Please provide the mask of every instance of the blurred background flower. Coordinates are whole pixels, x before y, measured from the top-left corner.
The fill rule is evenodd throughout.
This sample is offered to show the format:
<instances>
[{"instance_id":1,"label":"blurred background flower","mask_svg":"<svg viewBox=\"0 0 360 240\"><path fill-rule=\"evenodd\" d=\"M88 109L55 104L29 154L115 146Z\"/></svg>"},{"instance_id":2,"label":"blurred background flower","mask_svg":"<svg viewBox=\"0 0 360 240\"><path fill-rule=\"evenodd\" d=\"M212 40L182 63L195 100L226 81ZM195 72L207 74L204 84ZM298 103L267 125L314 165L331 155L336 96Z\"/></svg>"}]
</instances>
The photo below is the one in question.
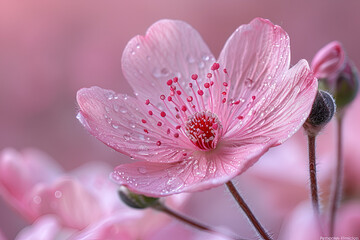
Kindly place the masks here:
<instances>
[{"instance_id":1,"label":"blurred background flower","mask_svg":"<svg viewBox=\"0 0 360 240\"><path fill-rule=\"evenodd\" d=\"M358 11L360 4L359 0L336 1L338 0L298 1L277 0L273 1L250 0L232 0L218 1L214 0L180 1L152 0L124 1L108 0L103 1L89 0L36 0L22 1L0 0L0 113L0 150L10 146L19 150L28 147L37 147L57 160L59 165L66 170L71 170L89 161L103 161L112 166L131 160L114 152L86 133L75 117L77 111L75 100L76 91L81 88L96 85L123 93L132 94L121 72L121 56L126 43L136 34L144 34L149 25L162 18L180 19L186 21L199 31L215 56L219 54L224 42L239 25L250 22L255 17L269 18L273 23L280 25L288 32L291 40L292 64L303 58L310 61L318 50L332 40L340 41L355 65L360 67L360 31L353 27L360 22ZM279 156L285 155L288 161L295 161L293 157L299 158L298 163L306 170L307 156L303 133L300 131L290 142L271 151L266 158L262 159L253 168L254 172L238 178L238 186L262 222L275 233L279 232L283 217L288 215L300 202L308 198L308 180L307 173L300 170L292 174L287 171L295 165L277 163ZM235 204L223 187L194 194L187 206L188 213L210 224L228 227L244 236L254 237L251 227L236 209ZM359 97L349 109L349 113L345 118L344 144L345 170L345 186L346 196L359 199L359 187L353 184L356 178L359 183L359 151L357 138L360 130L355 120L359 118ZM0 198L0 231L9 239L13 239L27 223ZM333 128L329 125L318 138L319 157L321 161L333 161L334 149ZM281 211L274 213L274 207L264 205L264 197L284 207ZM320 164L319 173L325 172L325 164ZM267 175L275 182L269 182L264 180ZM239 229L240 224L247 232ZM272 174L276 170L280 174ZM261 163L267 166L262 168Z\"/></svg>"}]
</instances>

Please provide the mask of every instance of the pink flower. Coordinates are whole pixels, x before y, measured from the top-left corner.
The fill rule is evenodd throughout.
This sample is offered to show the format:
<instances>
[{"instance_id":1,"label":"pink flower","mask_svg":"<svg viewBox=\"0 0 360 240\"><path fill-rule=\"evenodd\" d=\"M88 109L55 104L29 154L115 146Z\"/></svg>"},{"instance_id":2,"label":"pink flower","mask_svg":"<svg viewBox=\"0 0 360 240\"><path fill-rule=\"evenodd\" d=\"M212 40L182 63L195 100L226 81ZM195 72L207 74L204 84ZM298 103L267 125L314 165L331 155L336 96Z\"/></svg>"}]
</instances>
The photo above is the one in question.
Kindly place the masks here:
<instances>
[{"instance_id":1,"label":"pink flower","mask_svg":"<svg viewBox=\"0 0 360 240\"><path fill-rule=\"evenodd\" d=\"M90 163L70 173L61 173L59 168L44 154L33 149L24 150L20 153L12 149L5 149L0 154L0 195L22 215L34 223L21 231L17 236L16 240L35 239L144 239L149 239L164 227L172 223L178 227L182 224L176 221L172 222L170 217L163 213L150 209L138 211L130 208L121 202L117 193L118 186L108 179L108 173L112 170L103 163ZM166 198L166 204L173 209L180 209L189 195L177 195Z\"/></svg>"},{"instance_id":2,"label":"pink flower","mask_svg":"<svg viewBox=\"0 0 360 240\"><path fill-rule=\"evenodd\" d=\"M317 78L321 79L324 78L328 78L330 82L335 82L337 78L340 73L344 68L347 60L346 55L340 43L336 41L334 41L321 48L317 53L313 59L311 66Z\"/></svg>"},{"instance_id":3,"label":"pink flower","mask_svg":"<svg viewBox=\"0 0 360 240\"><path fill-rule=\"evenodd\" d=\"M322 86L325 90L330 92L334 97L338 108L341 108L346 105L353 100L356 96L358 89L358 77L357 70L355 66L348 57L345 52L345 51L340 43L336 41L333 41L325 46L317 52L311 64L315 76L322 82Z\"/></svg>"},{"instance_id":4,"label":"pink flower","mask_svg":"<svg viewBox=\"0 0 360 240\"><path fill-rule=\"evenodd\" d=\"M290 239L294 240L309 239L320 239L320 237L329 237L327 233L321 234L316 223L312 207L309 202L303 202L297 207L289 218L285 223L280 238L285 240ZM340 206L336 223L335 232L335 236L333 239L344 237L354 238L360 236L360 202L357 200L352 200L346 202Z\"/></svg>"},{"instance_id":5,"label":"pink flower","mask_svg":"<svg viewBox=\"0 0 360 240\"><path fill-rule=\"evenodd\" d=\"M221 184L240 174L252 165L271 147L281 144L300 128L308 115L317 89L317 82L309 69L307 62L303 59L289 70L290 58L289 37L281 27L274 25L268 20L257 18L247 25L240 26L230 37L224 47L217 62L196 30L182 21L162 20L150 27L145 36L137 36L130 40L123 53L122 62L123 73L134 90L135 97L95 87L80 90L76 96L80 109L78 116L80 121L90 133L114 149L141 161L118 166L112 174L112 178L119 184L125 185L135 192L157 197L186 191L190 192L210 188Z\"/></svg>"},{"instance_id":6,"label":"pink flower","mask_svg":"<svg viewBox=\"0 0 360 240\"><path fill-rule=\"evenodd\" d=\"M24 217L31 221L35 220L39 216L34 209L29 207L28 203L33 201L34 196L32 192L36 185L43 182L51 182L60 175L61 169L51 158L44 153L35 149L25 149L21 153L9 148L0 152L0 195L15 209L22 213Z\"/></svg>"},{"instance_id":7,"label":"pink flower","mask_svg":"<svg viewBox=\"0 0 360 240\"><path fill-rule=\"evenodd\" d=\"M0 228L0 240L6 240L6 239L3 234Z\"/></svg>"}]
</instances>

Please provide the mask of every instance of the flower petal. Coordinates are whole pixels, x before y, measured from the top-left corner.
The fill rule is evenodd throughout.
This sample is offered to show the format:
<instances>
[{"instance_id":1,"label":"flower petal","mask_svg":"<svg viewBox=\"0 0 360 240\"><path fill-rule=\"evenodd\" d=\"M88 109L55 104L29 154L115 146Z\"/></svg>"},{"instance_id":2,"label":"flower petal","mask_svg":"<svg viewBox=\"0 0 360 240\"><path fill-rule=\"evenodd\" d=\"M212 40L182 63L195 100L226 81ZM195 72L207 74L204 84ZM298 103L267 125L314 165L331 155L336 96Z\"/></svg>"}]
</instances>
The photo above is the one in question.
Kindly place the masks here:
<instances>
[{"instance_id":1,"label":"flower petal","mask_svg":"<svg viewBox=\"0 0 360 240\"><path fill-rule=\"evenodd\" d=\"M34 240L34 239L38 240L61 239L69 239L72 234L74 233L74 229L63 228L56 217L52 215L47 215L38 219L31 225L21 230L17 236L16 236L15 240Z\"/></svg>"},{"instance_id":2,"label":"flower petal","mask_svg":"<svg viewBox=\"0 0 360 240\"><path fill-rule=\"evenodd\" d=\"M222 184L244 171L254 163L268 148L261 144L248 144L235 148L232 146L220 146L211 153L195 153L195 155L188 157L182 161L173 163L161 163L141 162L119 165L111 175L112 179L118 184L127 186L131 191L153 197L160 197L182 192L191 192L208 189Z\"/></svg>"},{"instance_id":3,"label":"flower petal","mask_svg":"<svg viewBox=\"0 0 360 240\"><path fill-rule=\"evenodd\" d=\"M29 202L29 206L36 211L38 216L49 214L53 214L59 217L60 222L64 226L76 229L82 229L90 224L99 220L103 214L101 207L95 196L90 193L76 180L64 178L59 180L52 185L39 185L34 189L33 194L38 200Z\"/></svg>"},{"instance_id":4,"label":"flower petal","mask_svg":"<svg viewBox=\"0 0 360 240\"><path fill-rule=\"evenodd\" d=\"M241 99L248 100L260 89L263 83L269 79L279 76L289 68L290 60L290 51L289 38L286 32L280 27L273 24L268 20L257 18L248 24L240 26L230 37L226 43L220 55L219 60L220 66L226 68L231 82L231 89L228 98L236 100Z\"/></svg>"},{"instance_id":5,"label":"flower petal","mask_svg":"<svg viewBox=\"0 0 360 240\"><path fill-rule=\"evenodd\" d=\"M155 112L150 116L145 108L145 104L132 97L114 93L113 91L102 89L98 87L93 87L88 89L81 89L77 94L77 100L80 107L80 112L78 116L80 121L90 133L107 145L120 152L131 156L135 158L151 161L162 161L166 162L177 161L182 157L182 151L188 148L194 148L183 133L174 138L176 129L172 129L168 134L168 127L165 123L160 126L157 125L159 121L166 121L161 117L159 112Z\"/></svg>"},{"instance_id":6,"label":"flower petal","mask_svg":"<svg viewBox=\"0 0 360 240\"><path fill-rule=\"evenodd\" d=\"M26 149L19 152L13 149L9 148L1 151L0 154L0 195L22 215L32 221L37 217L33 209L27 207L26 204L28 198L32 198L31 191L36 184L40 182L50 182L57 177L58 177L61 171L61 167L52 159L44 153L35 149Z\"/></svg>"},{"instance_id":7,"label":"flower petal","mask_svg":"<svg viewBox=\"0 0 360 240\"><path fill-rule=\"evenodd\" d=\"M313 75L306 60L302 60L289 70L280 78L273 82L267 87L267 91L260 95L258 100L245 112L241 127L236 126L224 136L224 141L232 141L234 145L242 145L250 142L255 143L266 143L271 140L276 145L280 144L293 135L301 127L311 111L312 106L317 90L317 80Z\"/></svg>"},{"instance_id":8,"label":"flower petal","mask_svg":"<svg viewBox=\"0 0 360 240\"><path fill-rule=\"evenodd\" d=\"M122 62L122 66L123 72L139 99L144 100L149 98L154 103L160 102L159 96L162 94L169 94L169 88L166 83L170 79L177 77L185 90L189 87L185 84L195 72L201 78L209 70L211 65L215 60L209 49L197 31L185 22L170 20L161 20L152 25L148 30L145 36L137 36L130 40L123 53Z\"/></svg>"}]
</instances>

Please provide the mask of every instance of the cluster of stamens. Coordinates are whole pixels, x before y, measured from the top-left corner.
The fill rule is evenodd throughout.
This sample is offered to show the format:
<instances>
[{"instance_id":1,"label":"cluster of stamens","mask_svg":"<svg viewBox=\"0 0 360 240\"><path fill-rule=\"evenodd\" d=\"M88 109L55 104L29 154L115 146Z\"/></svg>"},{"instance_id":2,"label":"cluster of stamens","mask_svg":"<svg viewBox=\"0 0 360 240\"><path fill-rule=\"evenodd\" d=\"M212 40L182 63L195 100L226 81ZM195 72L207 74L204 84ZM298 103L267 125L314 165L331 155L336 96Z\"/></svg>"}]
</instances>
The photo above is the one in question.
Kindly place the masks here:
<instances>
[{"instance_id":1,"label":"cluster of stamens","mask_svg":"<svg viewBox=\"0 0 360 240\"><path fill-rule=\"evenodd\" d=\"M188 83L188 89L184 90L177 77L170 79L166 82L170 90L168 95L160 94L160 98L163 102L164 107L161 109L153 104L149 99L145 101L145 104L152 108L148 112L149 117L155 119L156 124L150 124L145 118L141 121L144 128L144 132L148 134L152 134L160 139L167 139L172 138L184 141L180 136L180 134L185 136L197 147L201 150L207 150L214 149L218 140L222 133L223 128L218 117L214 112L220 112L227 107L240 104L240 100L235 101L226 99L230 88L230 81L228 81L228 74L226 69L222 69L225 76L219 76L223 73L219 70L220 66L217 62L211 66L212 73L207 73L201 86L198 74L191 75L192 82ZM220 93L211 91L214 86L223 90ZM163 143L160 140L155 143L159 146ZM237 116L237 119L243 120L243 116ZM160 132L157 128L162 128ZM226 79L225 81L220 79Z\"/></svg>"},{"instance_id":2,"label":"cluster of stamens","mask_svg":"<svg viewBox=\"0 0 360 240\"><path fill-rule=\"evenodd\" d=\"M186 123L185 129L188 137L192 143L198 147L203 150L214 149L216 145L219 134L222 129L221 123L216 115L211 112L208 111L204 112L198 112L191 116Z\"/></svg>"}]
</instances>

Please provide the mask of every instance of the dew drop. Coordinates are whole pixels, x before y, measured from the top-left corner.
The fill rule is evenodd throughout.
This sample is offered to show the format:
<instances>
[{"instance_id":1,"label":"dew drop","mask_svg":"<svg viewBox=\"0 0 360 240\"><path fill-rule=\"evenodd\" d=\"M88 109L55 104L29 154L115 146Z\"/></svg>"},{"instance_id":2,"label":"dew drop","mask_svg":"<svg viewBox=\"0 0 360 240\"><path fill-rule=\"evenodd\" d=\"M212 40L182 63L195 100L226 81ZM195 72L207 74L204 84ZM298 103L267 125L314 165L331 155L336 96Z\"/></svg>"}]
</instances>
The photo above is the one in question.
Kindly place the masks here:
<instances>
[{"instance_id":1,"label":"dew drop","mask_svg":"<svg viewBox=\"0 0 360 240\"><path fill-rule=\"evenodd\" d=\"M56 191L55 191L54 195L56 196L54 197L58 199L62 197L62 192L58 190Z\"/></svg>"},{"instance_id":2,"label":"dew drop","mask_svg":"<svg viewBox=\"0 0 360 240\"><path fill-rule=\"evenodd\" d=\"M147 173L147 169L144 167L139 167L138 170L139 173L143 174Z\"/></svg>"},{"instance_id":3,"label":"dew drop","mask_svg":"<svg viewBox=\"0 0 360 240\"><path fill-rule=\"evenodd\" d=\"M113 173L112 177L117 181L121 180L120 179L120 174L119 176L120 172L116 172L118 171L114 172Z\"/></svg>"},{"instance_id":4,"label":"dew drop","mask_svg":"<svg viewBox=\"0 0 360 240\"><path fill-rule=\"evenodd\" d=\"M206 55L203 55L202 58L204 61L209 61L210 60L210 56Z\"/></svg>"},{"instance_id":5,"label":"dew drop","mask_svg":"<svg viewBox=\"0 0 360 240\"><path fill-rule=\"evenodd\" d=\"M119 127L119 125L113 123L112 126L114 129L118 129Z\"/></svg>"},{"instance_id":6,"label":"dew drop","mask_svg":"<svg viewBox=\"0 0 360 240\"><path fill-rule=\"evenodd\" d=\"M215 165L211 165L210 167L209 165L209 171L208 169L209 173L214 173L216 170L216 166Z\"/></svg>"},{"instance_id":7,"label":"dew drop","mask_svg":"<svg viewBox=\"0 0 360 240\"><path fill-rule=\"evenodd\" d=\"M168 69L164 67L164 68L161 69L155 68L152 73L153 77L157 78L166 77L168 76L170 72L169 71Z\"/></svg>"},{"instance_id":8,"label":"dew drop","mask_svg":"<svg viewBox=\"0 0 360 240\"><path fill-rule=\"evenodd\" d=\"M135 55L136 54L135 51L131 51L131 55Z\"/></svg>"},{"instance_id":9,"label":"dew drop","mask_svg":"<svg viewBox=\"0 0 360 240\"><path fill-rule=\"evenodd\" d=\"M200 61L198 65L199 68L201 69L205 67L205 63L202 61Z\"/></svg>"},{"instance_id":10,"label":"dew drop","mask_svg":"<svg viewBox=\"0 0 360 240\"><path fill-rule=\"evenodd\" d=\"M131 138L130 134L124 134L123 137L125 141L129 141Z\"/></svg>"},{"instance_id":11,"label":"dew drop","mask_svg":"<svg viewBox=\"0 0 360 240\"><path fill-rule=\"evenodd\" d=\"M187 59L188 63L192 64L193 63L195 62L195 59L192 55L188 55L186 59Z\"/></svg>"},{"instance_id":12,"label":"dew drop","mask_svg":"<svg viewBox=\"0 0 360 240\"><path fill-rule=\"evenodd\" d=\"M128 110L124 107L119 107L118 109L120 112L124 114L128 112Z\"/></svg>"},{"instance_id":13,"label":"dew drop","mask_svg":"<svg viewBox=\"0 0 360 240\"><path fill-rule=\"evenodd\" d=\"M253 80L249 78L248 77L245 81L245 86L249 88L251 88L253 85Z\"/></svg>"},{"instance_id":14,"label":"dew drop","mask_svg":"<svg viewBox=\"0 0 360 240\"><path fill-rule=\"evenodd\" d=\"M36 204L40 204L42 200L41 197L36 195L36 196L33 197L33 202Z\"/></svg>"},{"instance_id":15,"label":"dew drop","mask_svg":"<svg viewBox=\"0 0 360 240\"><path fill-rule=\"evenodd\" d=\"M140 44L137 44L136 47L138 49L140 49Z\"/></svg>"},{"instance_id":16,"label":"dew drop","mask_svg":"<svg viewBox=\"0 0 360 240\"><path fill-rule=\"evenodd\" d=\"M166 68L162 68L161 70L161 74L165 76L167 76L169 74L169 70Z\"/></svg>"},{"instance_id":17,"label":"dew drop","mask_svg":"<svg viewBox=\"0 0 360 240\"><path fill-rule=\"evenodd\" d=\"M167 185L171 185L174 181L176 178L175 177L172 177L167 181Z\"/></svg>"}]
</instances>

